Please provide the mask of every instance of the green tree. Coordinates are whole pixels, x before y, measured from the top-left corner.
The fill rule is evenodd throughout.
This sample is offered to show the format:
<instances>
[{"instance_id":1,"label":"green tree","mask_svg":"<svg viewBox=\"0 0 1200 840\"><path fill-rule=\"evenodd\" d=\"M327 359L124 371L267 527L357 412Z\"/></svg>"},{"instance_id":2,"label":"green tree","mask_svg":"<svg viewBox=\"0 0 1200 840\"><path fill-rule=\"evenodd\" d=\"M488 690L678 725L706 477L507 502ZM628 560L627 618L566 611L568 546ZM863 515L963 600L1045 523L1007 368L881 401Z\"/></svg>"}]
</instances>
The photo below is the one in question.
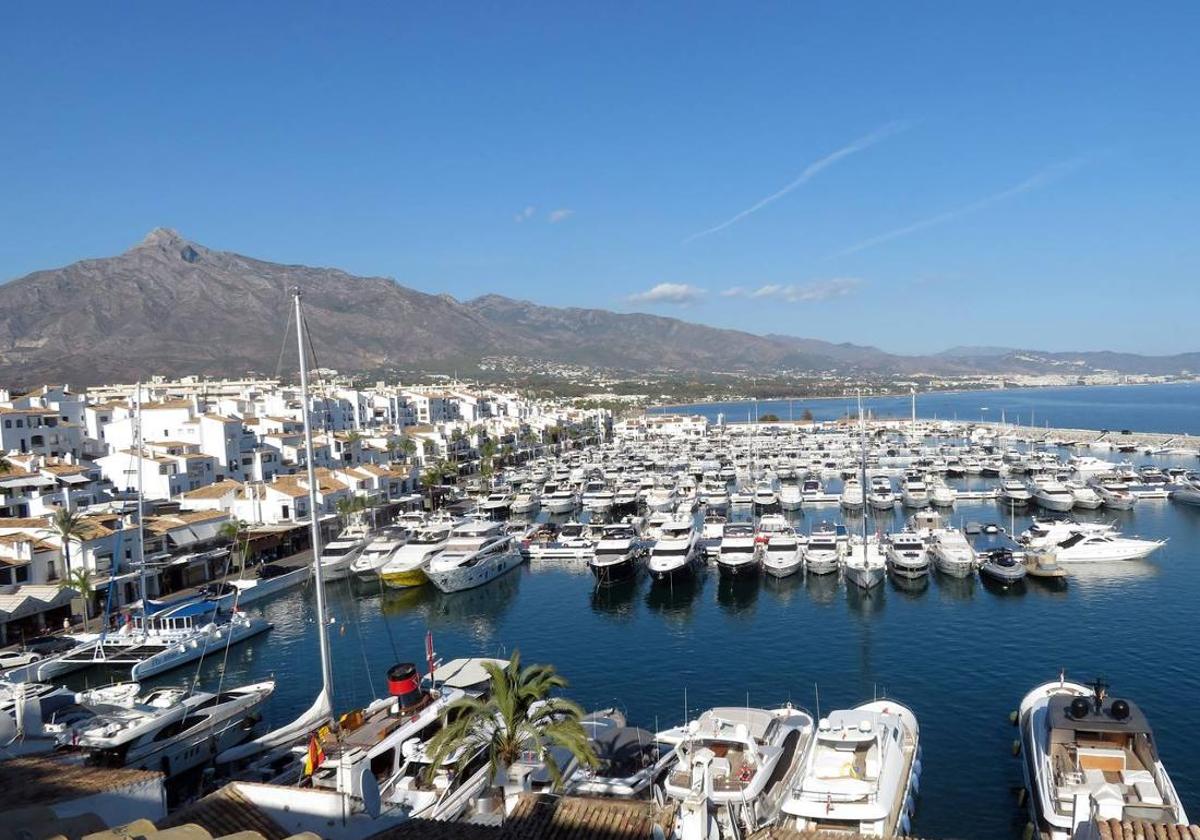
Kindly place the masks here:
<instances>
[{"instance_id":1,"label":"green tree","mask_svg":"<svg viewBox=\"0 0 1200 840\"><path fill-rule=\"evenodd\" d=\"M397 448L403 455L405 460L409 462L417 450L417 443L410 437L406 435L400 437Z\"/></svg>"},{"instance_id":2,"label":"green tree","mask_svg":"<svg viewBox=\"0 0 1200 840\"><path fill-rule=\"evenodd\" d=\"M0 474L4 474L11 471L11 466L6 459L0 458Z\"/></svg>"},{"instance_id":3,"label":"green tree","mask_svg":"<svg viewBox=\"0 0 1200 840\"><path fill-rule=\"evenodd\" d=\"M420 474L420 483L430 500L430 509L437 510L437 487L441 484L442 476L436 467L429 467Z\"/></svg>"},{"instance_id":4,"label":"green tree","mask_svg":"<svg viewBox=\"0 0 1200 840\"><path fill-rule=\"evenodd\" d=\"M65 577L69 577L72 571L70 545L72 541L82 542L88 532L88 526L82 514L77 510L69 510L60 507L52 516L47 531L60 540L63 548Z\"/></svg>"},{"instance_id":5,"label":"green tree","mask_svg":"<svg viewBox=\"0 0 1200 840\"><path fill-rule=\"evenodd\" d=\"M483 443L480 449L480 454L481 458L480 469L481 474L486 478L490 478L494 472L494 466L493 462L497 449L495 442L490 439L486 439Z\"/></svg>"},{"instance_id":6,"label":"green tree","mask_svg":"<svg viewBox=\"0 0 1200 840\"><path fill-rule=\"evenodd\" d=\"M247 523L239 519L230 519L223 524L219 531L219 536L230 543L231 551L238 557L238 567L244 567L248 552L249 532Z\"/></svg>"},{"instance_id":7,"label":"green tree","mask_svg":"<svg viewBox=\"0 0 1200 840\"><path fill-rule=\"evenodd\" d=\"M347 527L353 520L356 514L362 511L367 507L366 501L362 496L354 495L337 500L335 507L337 514L342 523L343 527Z\"/></svg>"},{"instance_id":8,"label":"green tree","mask_svg":"<svg viewBox=\"0 0 1200 840\"><path fill-rule=\"evenodd\" d=\"M779 422L779 418L776 414L772 413L765 413L759 417L759 422L769 422L773 423L775 422Z\"/></svg>"},{"instance_id":9,"label":"green tree","mask_svg":"<svg viewBox=\"0 0 1200 840\"><path fill-rule=\"evenodd\" d=\"M95 592L90 572L85 567L68 572L58 585L60 590L73 590L83 602L84 631L88 632L90 617L90 604Z\"/></svg>"},{"instance_id":10,"label":"green tree","mask_svg":"<svg viewBox=\"0 0 1200 840\"><path fill-rule=\"evenodd\" d=\"M526 752L535 752L544 762L556 789L562 786L562 771L550 749L554 747L564 747L584 765L594 767L599 763L581 723L583 711L576 703L551 694L569 683L549 665L533 665L521 668L519 651L515 651L504 669L492 663L483 663L489 675L490 689L485 699L464 697L450 704L442 714L442 727L429 742L430 773L458 752L457 770L481 751L487 755L493 783L502 784L509 768Z\"/></svg>"}]
</instances>

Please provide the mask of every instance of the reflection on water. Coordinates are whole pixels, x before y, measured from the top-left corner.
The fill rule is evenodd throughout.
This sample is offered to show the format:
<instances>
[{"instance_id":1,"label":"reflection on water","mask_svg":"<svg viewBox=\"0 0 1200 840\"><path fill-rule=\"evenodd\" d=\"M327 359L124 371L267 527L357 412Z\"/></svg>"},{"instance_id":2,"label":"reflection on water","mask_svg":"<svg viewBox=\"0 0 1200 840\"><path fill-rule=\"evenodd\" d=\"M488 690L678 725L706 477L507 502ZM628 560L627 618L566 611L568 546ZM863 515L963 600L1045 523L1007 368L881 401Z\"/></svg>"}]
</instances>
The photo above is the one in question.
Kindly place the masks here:
<instances>
[{"instance_id":1,"label":"reflection on water","mask_svg":"<svg viewBox=\"0 0 1200 840\"><path fill-rule=\"evenodd\" d=\"M930 588L930 573L916 578L908 578L889 573L887 577L892 590L907 598L917 598L923 595Z\"/></svg>"},{"instance_id":2,"label":"reflection on water","mask_svg":"<svg viewBox=\"0 0 1200 840\"><path fill-rule=\"evenodd\" d=\"M936 576L938 593L941 598L958 601L970 601L975 597L976 589L975 575L961 578L945 574L936 570L930 574Z\"/></svg>"},{"instance_id":3,"label":"reflection on water","mask_svg":"<svg viewBox=\"0 0 1200 840\"><path fill-rule=\"evenodd\" d=\"M770 575L764 575L762 583L764 590L773 598L786 606L804 595L806 588L803 571L780 579Z\"/></svg>"},{"instance_id":4,"label":"reflection on water","mask_svg":"<svg viewBox=\"0 0 1200 840\"><path fill-rule=\"evenodd\" d=\"M759 575L723 575L717 574L716 601L723 611L742 619L748 619L752 617L760 588Z\"/></svg>"},{"instance_id":5,"label":"reflection on water","mask_svg":"<svg viewBox=\"0 0 1200 840\"><path fill-rule=\"evenodd\" d=\"M882 612L886 603L885 586L876 586L868 590L854 584L848 584L846 588L846 603L852 613L861 616L871 616Z\"/></svg>"},{"instance_id":6,"label":"reflection on water","mask_svg":"<svg viewBox=\"0 0 1200 840\"><path fill-rule=\"evenodd\" d=\"M986 575L980 575L980 581L983 588L990 593L1002 597L1024 597L1027 591L1027 576L1014 582L1008 582L1000 581Z\"/></svg>"},{"instance_id":7,"label":"reflection on water","mask_svg":"<svg viewBox=\"0 0 1200 840\"><path fill-rule=\"evenodd\" d=\"M630 620L634 614L634 601L636 593L641 582L641 575L633 578L604 585L592 585L591 604L593 611L611 618L623 620Z\"/></svg>"},{"instance_id":8,"label":"reflection on water","mask_svg":"<svg viewBox=\"0 0 1200 840\"><path fill-rule=\"evenodd\" d=\"M647 588L645 602L648 609L674 624L686 623L691 617L704 584L705 573L698 569L694 574L679 579L671 578L667 580L653 582Z\"/></svg>"},{"instance_id":9,"label":"reflection on water","mask_svg":"<svg viewBox=\"0 0 1200 840\"><path fill-rule=\"evenodd\" d=\"M812 600L819 604L832 604L836 598L839 585L839 574L835 573L828 574L807 574L805 580L805 587Z\"/></svg>"}]
</instances>

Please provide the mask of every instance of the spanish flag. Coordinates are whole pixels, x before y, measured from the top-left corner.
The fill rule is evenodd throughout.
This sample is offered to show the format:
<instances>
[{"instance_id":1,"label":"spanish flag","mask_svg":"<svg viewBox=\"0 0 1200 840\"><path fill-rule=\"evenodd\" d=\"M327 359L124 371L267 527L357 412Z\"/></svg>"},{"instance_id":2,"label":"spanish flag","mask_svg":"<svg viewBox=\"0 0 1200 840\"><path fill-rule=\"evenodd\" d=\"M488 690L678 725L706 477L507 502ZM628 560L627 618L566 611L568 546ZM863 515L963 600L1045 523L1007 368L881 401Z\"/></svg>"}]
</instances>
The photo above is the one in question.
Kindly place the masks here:
<instances>
[{"instance_id":1,"label":"spanish flag","mask_svg":"<svg viewBox=\"0 0 1200 840\"><path fill-rule=\"evenodd\" d=\"M324 761L325 757L320 741L315 734L310 737L307 754L304 766L304 775L311 776L314 772Z\"/></svg>"}]
</instances>

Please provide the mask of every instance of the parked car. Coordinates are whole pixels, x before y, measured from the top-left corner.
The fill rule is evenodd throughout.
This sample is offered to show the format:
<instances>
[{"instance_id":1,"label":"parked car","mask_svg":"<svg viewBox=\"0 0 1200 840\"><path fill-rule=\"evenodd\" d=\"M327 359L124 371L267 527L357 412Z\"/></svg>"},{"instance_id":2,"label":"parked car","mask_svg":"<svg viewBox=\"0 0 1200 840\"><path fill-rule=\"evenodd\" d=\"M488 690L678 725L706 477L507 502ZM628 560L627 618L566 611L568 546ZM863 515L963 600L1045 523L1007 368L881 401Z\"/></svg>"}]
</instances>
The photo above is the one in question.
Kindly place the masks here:
<instances>
[{"instance_id":1,"label":"parked car","mask_svg":"<svg viewBox=\"0 0 1200 840\"><path fill-rule=\"evenodd\" d=\"M41 659L42 655L33 651L11 650L0 651L0 672L15 668L26 666Z\"/></svg>"}]
</instances>

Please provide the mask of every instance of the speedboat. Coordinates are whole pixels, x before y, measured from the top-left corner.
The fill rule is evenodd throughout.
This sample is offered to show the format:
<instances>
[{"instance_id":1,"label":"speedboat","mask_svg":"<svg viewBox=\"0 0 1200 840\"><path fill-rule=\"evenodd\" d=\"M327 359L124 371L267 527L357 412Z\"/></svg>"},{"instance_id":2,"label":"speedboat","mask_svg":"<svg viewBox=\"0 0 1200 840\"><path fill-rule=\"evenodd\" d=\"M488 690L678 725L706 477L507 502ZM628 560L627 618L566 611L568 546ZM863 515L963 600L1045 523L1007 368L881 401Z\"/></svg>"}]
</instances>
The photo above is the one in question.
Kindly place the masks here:
<instances>
[{"instance_id":1,"label":"speedboat","mask_svg":"<svg viewBox=\"0 0 1200 840\"><path fill-rule=\"evenodd\" d=\"M679 804L675 836L691 838L742 837L776 820L791 781L808 754L813 733L813 720L807 713L789 706L771 710L742 707L712 708L687 725L657 734L659 740L677 745L678 762L662 782L665 795Z\"/></svg>"},{"instance_id":2,"label":"speedboat","mask_svg":"<svg viewBox=\"0 0 1200 840\"><path fill-rule=\"evenodd\" d=\"M719 571L725 575L744 575L757 573L759 567L758 558L758 546L753 525L746 523L726 523L723 528L717 563Z\"/></svg>"},{"instance_id":3,"label":"speedboat","mask_svg":"<svg viewBox=\"0 0 1200 840\"><path fill-rule=\"evenodd\" d=\"M865 503L865 495L861 484L856 478L848 478L843 485L842 493L839 498L839 503L843 509L854 511L862 509Z\"/></svg>"},{"instance_id":4,"label":"speedboat","mask_svg":"<svg viewBox=\"0 0 1200 840\"><path fill-rule=\"evenodd\" d=\"M804 552L805 568L808 573L819 575L832 573L838 570L845 552L846 543L839 539L839 531L823 522L818 528L810 533Z\"/></svg>"},{"instance_id":5,"label":"speedboat","mask_svg":"<svg viewBox=\"0 0 1200 840\"><path fill-rule=\"evenodd\" d=\"M1060 678L1037 686L1022 699L1018 713L1021 757L1030 814L1038 831L1051 840L1071 840L1095 821L1176 825L1189 823L1181 801L1159 755L1155 735L1143 712L1133 701L1110 697L1107 684L1099 680L1088 686Z\"/></svg>"},{"instance_id":6,"label":"speedboat","mask_svg":"<svg viewBox=\"0 0 1200 840\"><path fill-rule=\"evenodd\" d=\"M213 694L178 688L158 688L130 703L101 702L87 707L93 716L82 721L57 725L61 749L83 755L87 761L101 766L134 768L161 772L169 778L208 763L219 753L248 739L261 716L260 709L274 691L275 681L266 681ZM44 724L52 732L56 725Z\"/></svg>"},{"instance_id":7,"label":"speedboat","mask_svg":"<svg viewBox=\"0 0 1200 840\"><path fill-rule=\"evenodd\" d=\"M654 512L669 512L675 509L678 498L675 487L653 487L646 495L645 499L647 510Z\"/></svg>"},{"instance_id":8,"label":"speedboat","mask_svg":"<svg viewBox=\"0 0 1200 840\"><path fill-rule=\"evenodd\" d=\"M597 480L586 483L582 497L582 503L584 508L595 513L607 513L612 510L615 500L615 493L602 481Z\"/></svg>"},{"instance_id":9,"label":"speedboat","mask_svg":"<svg viewBox=\"0 0 1200 840\"><path fill-rule=\"evenodd\" d=\"M578 767L564 782L564 792L568 795L629 799L642 798L649 792L651 785L658 783L677 759L675 745L660 742L653 733L627 724L622 713L609 710L601 715L591 714L581 722L599 761L595 768Z\"/></svg>"},{"instance_id":10,"label":"speedboat","mask_svg":"<svg viewBox=\"0 0 1200 840\"><path fill-rule=\"evenodd\" d=\"M543 495L541 505L546 511L554 514L573 513L579 505L578 496L568 488L562 488Z\"/></svg>"},{"instance_id":11,"label":"speedboat","mask_svg":"<svg viewBox=\"0 0 1200 840\"><path fill-rule=\"evenodd\" d=\"M362 581L373 581L378 579L381 569L394 558L398 551L407 543L408 531L403 526L393 525L384 528L374 536L351 565L351 572Z\"/></svg>"},{"instance_id":12,"label":"speedboat","mask_svg":"<svg viewBox=\"0 0 1200 840\"><path fill-rule=\"evenodd\" d=\"M814 744L780 808L785 817L795 817L795 828L802 833L847 832L868 837L900 837L909 835L922 766L918 723L912 711L893 700L880 700L845 710L835 710L818 722Z\"/></svg>"},{"instance_id":13,"label":"speedboat","mask_svg":"<svg viewBox=\"0 0 1200 840\"><path fill-rule=\"evenodd\" d=\"M651 575L655 581L671 579L689 574L692 570L698 546L695 529L690 517L680 516L668 520L659 526L659 535L651 550L648 566Z\"/></svg>"},{"instance_id":14,"label":"speedboat","mask_svg":"<svg viewBox=\"0 0 1200 840\"><path fill-rule=\"evenodd\" d=\"M852 540L844 560L844 568L847 581L867 591L882 583L886 574L886 558L878 540L868 537L866 544L859 537Z\"/></svg>"},{"instance_id":15,"label":"speedboat","mask_svg":"<svg viewBox=\"0 0 1200 840\"><path fill-rule=\"evenodd\" d=\"M931 532L928 545L929 552L938 571L953 577L962 578L970 576L974 571L977 561L976 554L971 544L961 530L950 528L940 528Z\"/></svg>"},{"instance_id":16,"label":"speedboat","mask_svg":"<svg viewBox=\"0 0 1200 840\"><path fill-rule=\"evenodd\" d=\"M927 550L921 536L908 530L888 535L884 543L888 568L897 578L914 579L928 575L930 564Z\"/></svg>"},{"instance_id":17,"label":"speedboat","mask_svg":"<svg viewBox=\"0 0 1200 840\"><path fill-rule=\"evenodd\" d=\"M1059 564L1140 560L1162 547L1166 541L1124 537L1109 525L1066 521L1049 521L1035 520L1028 530L1022 533L1020 541L1034 548L1053 548Z\"/></svg>"},{"instance_id":18,"label":"speedboat","mask_svg":"<svg viewBox=\"0 0 1200 840\"><path fill-rule=\"evenodd\" d=\"M425 570L431 559L441 553L447 543L454 524L448 521L432 522L413 533L406 542L380 570L380 577L387 588L400 589L424 585L428 580Z\"/></svg>"},{"instance_id":19,"label":"speedboat","mask_svg":"<svg viewBox=\"0 0 1200 840\"><path fill-rule=\"evenodd\" d=\"M980 574L988 577L1004 585L1010 585L1023 579L1028 574L1022 558L1009 549L1002 547L989 550L982 553L980 559Z\"/></svg>"},{"instance_id":20,"label":"speedboat","mask_svg":"<svg viewBox=\"0 0 1200 840\"><path fill-rule=\"evenodd\" d=\"M743 487L739 487L730 493L729 500L731 505L736 507L753 505L754 501L754 492Z\"/></svg>"},{"instance_id":21,"label":"speedboat","mask_svg":"<svg viewBox=\"0 0 1200 840\"><path fill-rule=\"evenodd\" d=\"M351 575L351 566L368 544L369 539L366 533L356 527L344 530L336 537L322 547L320 558L323 577L326 582L344 579Z\"/></svg>"},{"instance_id":22,"label":"speedboat","mask_svg":"<svg viewBox=\"0 0 1200 840\"><path fill-rule=\"evenodd\" d=\"M593 554L589 561L589 566L598 583L605 584L628 579L636 575L641 554L638 532L630 523L604 526L595 545Z\"/></svg>"},{"instance_id":23,"label":"speedboat","mask_svg":"<svg viewBox=\"0 0 1200 840\"><path fill-rule=\"evenodd\" d=\"M762 563L763 569L770 575L777 578L788 577L803 568L803 549L794 528L789 526L785 529L769 532Z\"/></svg>"},{"instance_id":24,"label":"speedboat","mask_svg":"<svg viewBox=\"0 0 1200 840\"><path fill-rule=\"evenodd\" d=\"M475 520L468 520L455 526L443 550L431 559L426 569L426 575L441 591L449 593L473 588L485 584L520 565L524 559L513 545L514 535L505 532L503 523Z\"/></svg>"},{"instance_id":25,"label":"speedboat","mask_svg":"<svg viewBox=\"0 0 1200 840\"><path fill-rule=\"evenodd\" d=\"M825 500L825 492L822 483L819 479L809 477L804 480L801 487L801 495L804 502L811 504L819 503Z\"/></svg>"}]
</instances>

